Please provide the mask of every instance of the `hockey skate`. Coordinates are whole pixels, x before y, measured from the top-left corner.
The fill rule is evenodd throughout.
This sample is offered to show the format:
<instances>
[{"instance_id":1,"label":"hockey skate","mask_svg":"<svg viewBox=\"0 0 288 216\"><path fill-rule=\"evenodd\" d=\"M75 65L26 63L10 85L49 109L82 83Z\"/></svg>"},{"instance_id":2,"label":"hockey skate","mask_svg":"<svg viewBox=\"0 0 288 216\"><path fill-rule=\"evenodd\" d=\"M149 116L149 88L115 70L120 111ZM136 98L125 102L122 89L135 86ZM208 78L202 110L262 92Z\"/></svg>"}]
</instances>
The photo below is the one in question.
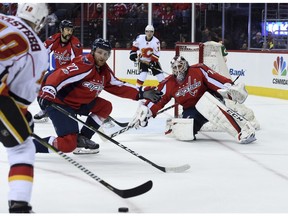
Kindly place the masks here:
<instances>
[{"instance_id":1,"label":"hockey skate","mask_svg":"<svg viewBox=\"0 0 288 216\"><path fill-rule=\"evenodd\" d=\"M77 147L73 152L73 154L78 154L76 155L83 154L95 154L99 153L99 144L98 144L93 141L82 135L78 135L77 140Z\"/></svg>"},{"instance_id":2,"label":"hockey skate","mask_svg":"<svg viewBox=\"0 0 288 216\"><path fill-rule=\"evenodd\" d=\"M48 122L48 115L45 111L41 110L36 114L35 113L34 117L35 122L41 123Z\"/></svg>"},{"instance_id":3,"label":"hockey skate","mask_svg":"<svg viewBox=\"0 0 288 216\"><path fill-rule=\"evenodd\" d=\"M9 201L9 213L35 213L32 210L31 204L30 206L27 202L23 201Z\"/></svg>"}]
</instances>

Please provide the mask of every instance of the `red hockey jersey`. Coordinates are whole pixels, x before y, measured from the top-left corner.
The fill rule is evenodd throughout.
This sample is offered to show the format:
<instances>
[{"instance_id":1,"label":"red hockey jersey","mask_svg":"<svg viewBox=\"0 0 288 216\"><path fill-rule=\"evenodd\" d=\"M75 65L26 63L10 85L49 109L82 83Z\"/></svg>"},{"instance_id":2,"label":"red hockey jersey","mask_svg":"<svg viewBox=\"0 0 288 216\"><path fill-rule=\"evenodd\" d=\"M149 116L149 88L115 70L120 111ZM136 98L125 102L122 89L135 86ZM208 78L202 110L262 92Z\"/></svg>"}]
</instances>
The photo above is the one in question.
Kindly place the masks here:
<instances>
[{"instance_id":1,"label":"red hockey jersey","mask_svg":"<svg viewBox=\"0 0 288 216\"><path fill-rule=\"evenodd\" d=\"M72 59L82 54L83 49L81 44L77 37L76 37L72 35L70 39L67 43L62 43L61 40L61 33L56 33L48 38L44 43L45 47L48 49L49 53L53 52L54 54L55 62L56 66L55 70L61 67L70 63Z\"/></svg>"},{"instance_id":2,"label":"red hockey jersey","mask_svg":"<svg viewBox=\"0 0 288 216\"><path fill-rule=\"evenodd\" d=\"M107 64L106 64L98 69L95 65L93 56L90 54L86 54L88 55L79 56L73 59L70 64L55 71L47 77L44 85L53 86L57 90L57 94L56 99L52 102L60 104L65 104L77 110L82 104L88 104L94 100L99 95L102 90L105 90L110 93L117 96L134 100L138 100L139 89L135 86L124 82L115 77L113 72ZM41 96L41 92L39 95Z\"/></svg>"},{"instance_id":3,"label":"red hockey jersey","mask_svg":"<svg viewBox=\"0 0 288 216\"><path fill-rule=\"evenodd\" d=\"M159 84L158 89L163 92L162 98L159 102L155 104L151 102L146 102L147 106L152 110L153 116L156 116L157 112L161 109L173 98L175 99L175 102L183 106L183 110L184 109L195 106L198 101L206 91L215 92L219 89L224 88L224 83L232 83L231 80L217 73L210 68L203 64L197 64L189 67L188 72L185 79L180 85L172 74Z\"/></svg>"}]
</instances>

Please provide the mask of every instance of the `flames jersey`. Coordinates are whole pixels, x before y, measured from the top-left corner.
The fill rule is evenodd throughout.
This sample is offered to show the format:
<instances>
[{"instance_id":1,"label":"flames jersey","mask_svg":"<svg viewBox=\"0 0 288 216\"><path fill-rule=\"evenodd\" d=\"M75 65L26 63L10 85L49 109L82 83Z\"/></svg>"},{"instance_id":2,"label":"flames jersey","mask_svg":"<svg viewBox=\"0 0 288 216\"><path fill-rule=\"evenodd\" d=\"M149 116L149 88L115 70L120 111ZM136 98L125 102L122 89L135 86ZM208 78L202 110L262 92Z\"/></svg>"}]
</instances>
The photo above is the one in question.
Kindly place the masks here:
<instances>
[{"instance_id":1,"label":"flames jersey","mask_svg":"<svg viewBox=\"0 0 288 216\"><path fill-rule=\"evenodd\" d=\"M217 92L218 89L224 88L224 83L231 83L233 82L229 79L212 70L212 69L203 64L196 64L189 67L187 74L184 81L180 85L176 79L173 75L168 76L164 81L159 84L158 89L163 92L163 96L159 102L155 104L151 102L147 101L146 104L151 110L154 116L156 116L157 112L161 109L173 98L175 99L175 103L177 103L183 106L183 109L194 107L198 101L206 91L213 92Z\"/></svg>"},{"instance_id":2,"label":"flames jersey","mask_svg":"<svg viewBox=\"0 0 288 216\"><path fill-rule=\"evenodd\" d=\"M21 108L25 110L35 99L39 90L44 74L48 67L48 55L47 50L35 32L25 23L21 19L17 17L0 14L0 42L1 46L0 53L0 94L13 97Z\"/></svg>"},{"instance_id":3,"label":"flames jersey","mask_svg":"<svg viewBox=\"0 0 288 216\"><path fill-rule=\"evenodd\" d=\"M81 44L78 38L73 35L71 36L70 40L66 43L62 43L61 40L61 33L56 33L48 38L44 43L45 47L47 48L49 53L53 53L55 61L55 67L57 67L53 69L57 69L66 65L70 63L72 59L82 54L83 49Z\"/></svg>"},{"instance_id":4,"label":"flames jersey","mask_svg":"<svg viewBox=\"0 0 288 216\"><path fill-rule=\"evenodd\" d=\"M139 89L135 86L121 81L114 76L114 74L107 64L97 69L95 65L93 56L90 54L82 55L74 58L70 64L58 69L48 76L46 80L44 85L53 86L57 90L57 94L56 99L52 102L60 104L64 104L76 109L80 108L81 105L88 104L94 100L100 94L103 89L110 93L120 97L127 98L134 100L138 100ZM40 95L41 98L41 92Z\"/></svg>"},{"instance_id":5,"label":"flames jersey","mask_svg":"<svg viewBox=\"0 0 288 216\"><path fill-rule=\"evenodd\" d=\"M142 61L148 62L152 61L157 62L159 61L160 53L160 42L154 35L149 42L146 39L146 35L144 34L142 34L138 36L137 37L133 42L132 49L132 51L137 51L138 55Z\"/></svg>"}]
</instances>

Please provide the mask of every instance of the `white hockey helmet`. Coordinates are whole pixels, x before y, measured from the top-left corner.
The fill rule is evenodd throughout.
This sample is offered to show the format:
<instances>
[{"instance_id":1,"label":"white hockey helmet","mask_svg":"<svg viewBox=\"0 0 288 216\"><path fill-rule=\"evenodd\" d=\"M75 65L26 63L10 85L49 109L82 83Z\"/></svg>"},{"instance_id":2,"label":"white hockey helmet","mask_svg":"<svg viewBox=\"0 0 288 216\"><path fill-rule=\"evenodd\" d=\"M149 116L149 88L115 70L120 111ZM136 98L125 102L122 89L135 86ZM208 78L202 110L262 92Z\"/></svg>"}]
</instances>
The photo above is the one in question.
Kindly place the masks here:
<instances>
[{"instance_id":1,"label":"white hockey helmet","mask_svg":"<svg viewBox=\"0 0 288 216\"><path fill-rule=\"evenodd\" d=\"M147 25L145 29L145 33L146 31L150 31L154 32L154 27L151 25Z\"/></svg>"},{"instance_id":2,"label":"white hockey helmet","mask_svg":"<svg viewBox=\"0 0 288 216\"><path fill-rule=\"evenodd\" d=\"M16 16L17 16L32 23L36 25L34 29L34 31L38 33L44 27L48 13L48 7L46 3L18 3L18 6Z\"/></svg>"},{"instance_id":3,"label":"white hockey helmet","mask_svg":"<svg viewBox=\"0 0 288 216\"><path fill-rule=\"evenodd\" d=\"M175 77L176 78L178 82L183 82L186 76L189 65L189 64L186 59L182 56L176 56L172 59L171 64L172 72Z\"/></svg>"}]
</instances>

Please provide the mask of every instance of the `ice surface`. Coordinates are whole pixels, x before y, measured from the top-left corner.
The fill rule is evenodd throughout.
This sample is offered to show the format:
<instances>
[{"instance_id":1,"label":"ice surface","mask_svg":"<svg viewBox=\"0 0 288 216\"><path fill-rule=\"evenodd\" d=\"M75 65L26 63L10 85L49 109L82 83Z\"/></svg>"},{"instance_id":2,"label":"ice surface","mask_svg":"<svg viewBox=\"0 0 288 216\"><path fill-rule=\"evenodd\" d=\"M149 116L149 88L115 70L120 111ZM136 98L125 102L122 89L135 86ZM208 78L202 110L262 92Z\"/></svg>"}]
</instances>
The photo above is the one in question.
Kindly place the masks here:
<instances>
[{"instance_id":1,"label":"ice surface","mask_svg":"<svg viewBox=\"0 0 288 216\"><path fill-rule=\"evenodd\" d=\"M223 132L202 132L197 135L197 141L183 142L164 136L165 121L172 114L172 110L162 114L150 121L148 127L137 130L132 129L121 135L114 137L117 141L160 166L171 167L189 163L192 167L184 173L164 173L142 160L109 141L103 143L98 135L94 135L93 140L100 143L100 153L96 155L68 155L107 182L120 189L127 189L141 184L149 180L153 180L153 188L148 192L138 197L123 199L115 194L56 154L37 154L36 158L33 194L31 202L36 213L76 213L111 214L118 213L118 207L129 207L129 213L152 213L156 214L165 213L183 214L216 213L238 213L247 215L249 213L288 213L288 143L287 139L288 101L284 100L254 96L249 96L245 104L254 110L256 116L261 125L261 130L256 133L257 140L254 144L243 145L239 144L230 136ZM101 96L112 101L113 105L112 117L122 122L126 122L132 118L138 106L138 102L115 97L103 92ZM0 213L7 213L7 193L8 189L7 178L8 168L6 151L0 144ZM55 134L51 121L47 123L36 123L35 133L42 137ZM35 102L30 108L31 113L36 114L40 108ZM120 129L116 126L106 131Z\"/></svg>"}]
</instances>

